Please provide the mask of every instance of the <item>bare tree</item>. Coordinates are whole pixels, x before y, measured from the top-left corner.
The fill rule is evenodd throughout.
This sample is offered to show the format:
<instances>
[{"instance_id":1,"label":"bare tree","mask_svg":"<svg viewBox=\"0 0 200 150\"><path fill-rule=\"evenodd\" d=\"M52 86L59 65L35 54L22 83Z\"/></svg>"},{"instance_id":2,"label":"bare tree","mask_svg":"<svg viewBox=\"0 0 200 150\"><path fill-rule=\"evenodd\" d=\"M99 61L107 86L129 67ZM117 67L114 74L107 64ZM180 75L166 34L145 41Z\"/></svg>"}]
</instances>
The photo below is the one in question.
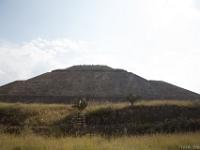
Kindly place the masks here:
<instances>
[{"instance_id":1,"label":"bare tree","mask_svg":"<svg viewBox=\"0 0 200 150\"><path fill-rule=\"evenodd\" d=\"M140 97L136 95L130 94L129 94L126 99L128 100L126 101L129 101L131 105L132 107L136 101L140 99Z\"/></svg>"}]
</instances>

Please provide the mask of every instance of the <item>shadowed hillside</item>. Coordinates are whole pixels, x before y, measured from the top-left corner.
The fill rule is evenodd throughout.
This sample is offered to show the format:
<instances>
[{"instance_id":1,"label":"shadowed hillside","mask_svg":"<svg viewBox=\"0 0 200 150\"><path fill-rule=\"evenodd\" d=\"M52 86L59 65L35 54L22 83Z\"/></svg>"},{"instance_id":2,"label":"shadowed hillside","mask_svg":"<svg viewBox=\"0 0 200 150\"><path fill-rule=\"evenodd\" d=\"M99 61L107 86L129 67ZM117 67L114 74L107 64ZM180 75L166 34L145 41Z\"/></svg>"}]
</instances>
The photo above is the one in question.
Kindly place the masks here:
<instances>
[{"instance_id":1,"label":"shadowed hillside","mask_svg":"<svg viewBox=\"0 0 200 150\"><path fill-rule=\"evenodd\" d=\"M94 100L104 100L121 101L125 99L130 94L139 96L143 99L171 99L184 100L188 99L192 100L196 99L200 99L200 95L184 89L165 82L157 81L150 81L136 75L130 72L120 69L114 69L110 67L106 66L94 65L80 65L61 70L55 70L25 81L16 81L12 83L0 87L0 100L2 101L15 102L13 101L30 102L49 102L47 103L56 102L69 102L78 97L87 97Z\"/></svg>"}]
</instances>

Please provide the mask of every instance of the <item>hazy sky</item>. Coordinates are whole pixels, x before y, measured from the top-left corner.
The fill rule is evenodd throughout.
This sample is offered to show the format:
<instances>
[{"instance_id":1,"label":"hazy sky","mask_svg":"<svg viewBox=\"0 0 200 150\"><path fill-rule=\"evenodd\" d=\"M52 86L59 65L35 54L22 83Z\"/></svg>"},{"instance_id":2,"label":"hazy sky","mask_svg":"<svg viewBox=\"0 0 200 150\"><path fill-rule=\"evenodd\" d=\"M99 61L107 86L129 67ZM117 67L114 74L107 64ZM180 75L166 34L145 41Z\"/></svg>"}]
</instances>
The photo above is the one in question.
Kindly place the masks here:
<instances>
[{"instance_id":1,"label":"hazy sky","mask_svg":"<svg viewBox=\"0 0 200 150\"><path fill-rule=\"evenodd\" d=\"M0 85L16 80L26 79L54 69L62 68L66 68L72 65L85 64L105 64L115 68L122 68L139 75L147 79L163 80L200 93L200 0L16 0L0 0Z\"/></svg>"}]
</instances>

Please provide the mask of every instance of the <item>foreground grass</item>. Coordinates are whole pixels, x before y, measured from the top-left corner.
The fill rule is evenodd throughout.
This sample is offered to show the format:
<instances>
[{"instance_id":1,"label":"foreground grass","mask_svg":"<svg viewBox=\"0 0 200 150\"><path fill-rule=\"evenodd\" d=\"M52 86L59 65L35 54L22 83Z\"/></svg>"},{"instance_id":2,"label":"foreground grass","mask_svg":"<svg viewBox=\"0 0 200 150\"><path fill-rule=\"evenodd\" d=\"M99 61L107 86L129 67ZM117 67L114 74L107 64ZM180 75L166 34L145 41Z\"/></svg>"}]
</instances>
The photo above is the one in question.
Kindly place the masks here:
<instances>
[{"instance_id":1,"label":"foreground grass","mask_svg":"<svg viewBox=\"0 0 200 150\"><path fill-rule=\"evenodd\" d=\"M28 132L25 131L18 135L14 135L0 133L0 150L164 150L189 149L200 149L200 132L193 133L177 134L161 134L137 136L122 136L107 138L99 136L95 136L89 137L90 136L76 137L61 137L57 138L52 136L51 137L35 135L32 131ZM6 103L0 103L0 120L4 126L8 127L11 126L38 126L43 125L49 127L53 123L59 121L63 121L60 123L65 123L66 117L73 113L74 109L70 105L58 104L36 104ZM127 103L89 103L89 104L85 111L91 115L91 121L96 118L98 120L103 118L104 124L109 122L110 118L114 120L123 120L124 116L130 119L136 117L134 123L138 120L146 119L140 116L142 112L144 117L149 118L148 115L153 111L155 111L158 115L154 118L158 119L159 116L165 113L159 114L156 112L161 110L167 113L169 108L168 106L171 105L179 106L174 110L187 110L189 115L191 110L196 109L196 105L200 106L199 102L183 101L140 101L135 104L136 107L134 109L127 107L131 104ZM194 115L190 115L186 120L188 120L188 118L193 119L198 121L199 117L198 111L195 111ZM139 115L139 119L137 119L137 114L133 113L136 111ZM117 111L118 113L126 116L116 115ZM155 106L156 110L152 109L151 106ZM168 121L170 126L171 124L168 120L163 123L168 123ZM154 121L152 124L153 125L157 124ZM181 114L175 114L175 120L177 115ZM101 109L103 108L111 108L109 109ZM50 132L58 132L53 130ZM131 113L131 118L128 117ZM167 107L162 105L168 105ZM188 117L185 114L184 117ZM185 120L181 120L184 122L185 124ZM124 115L127 113L129 115ZM117 116L116 118L112 116ZM174 123L174 120L171 121ZM162 110L166 108L166 110ZM147 110L147 112L143 111Z\"/></svg>"},{"instance_id":2,"label":"foreground grass","mask_svg":"<svg viewBox=\"0 0 200 150\"><path fill-rule=\"evenodd\" d=\"M200 133L187 133L183 134L168 134L148 135L128 137L124 136L125 137L109 138L110 139L97 136L89 137L90 136L78 137L73 137L59 138L49 137L47 138L33 135L17 136L5 134L0 134L0 149L3 150L169 150L184 149L184 147L193 147L200 148Z\"/></svg>"}]
</instances>

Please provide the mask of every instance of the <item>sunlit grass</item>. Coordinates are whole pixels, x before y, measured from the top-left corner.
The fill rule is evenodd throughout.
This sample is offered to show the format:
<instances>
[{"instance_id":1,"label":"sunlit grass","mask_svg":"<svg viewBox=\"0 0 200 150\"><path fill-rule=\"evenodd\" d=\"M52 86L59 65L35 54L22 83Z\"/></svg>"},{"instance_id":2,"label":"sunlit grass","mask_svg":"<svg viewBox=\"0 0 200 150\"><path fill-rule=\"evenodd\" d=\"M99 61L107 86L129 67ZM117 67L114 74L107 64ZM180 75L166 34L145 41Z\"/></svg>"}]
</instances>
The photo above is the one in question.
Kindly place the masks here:
<instances>
[{"instance_id":1,"label":"sunlit grass","mask_svg":"<svg viewBox=\"0 0 200 150\"><path fill-rule=\"evenodd\" d=\"M93 103L89 103L88 106L85 111L94 111L98 109L105 108L120 109L126 107L130 105L128 102L119 102L115 103L109 102L100 103L92 102Z\"/></svg>"},{"instance_id":2,"label":"sunlit grass","mask_svg":"<svg viewBox=\"0 0 200 150\"><path fill-rule=\"evenodd\" d=\"M70 111L72 108L70 104L48 104L32 103L28 104L20 103L6 103L0 102L0 109L4 108L8 108L10 107L27 109L32 110L36 110L34 111L46 109L53 110L62 110L66 109ZM187 106L189 106L200 105L200 100L195 101L183 100L179 101L181 100L141 100L136 102L134 105L140 106L139 105L147 106L151 106L168 105ZM119 109L127 106L131 106L129 102L119 102L115 103L109 102L89 102L88 105L87 110L95 110L95 109L108 107L115 108L119 108Z\"/></svg>"},{"instance_id":3,"label":"sunlit grass","mask_svg":"<svg viewBox=\"0 0 200 150\"><path fill-rule=\"evenodd\" d=\"M27 122L29 122L29 124L40 124L47 125L57 120L59 120L65 117L72 112L73 112L73 107L72 109L70 105L56 104L32 104L14 103L0 103L0 110L9 111L14 109L22 112L25 114L31 114L28 119Z\"/></svg>"},{"instance_id":4,"label":"sunlit grass","mask_svg":"<svg viewBox=\"0 0 200 150\"><path fill-rule=\"evenodd\" d=\"M182 101L184 100L141 100L143 101L138 101L134 104L137 106L154 106L169 105L182 106L187 107L198 106L196 105L200 106L200 102L199 100L197 101L191 100L193 101L186 100Z\"/></svg>"},{"instance_id":5,"label":"sunlit grass","mask_svg":"<svg viewBox=\"0 0 200 150\"><path fill-rule=\"evenodd\" d=\"M27 106L30 110L30 108L33 109L39 109L48 108L53 109L57 108L58 109L63 108L67 108L65 107L70 105L58 104L49 104L35 103L26 104L24 103L5 103L1 102L0 104L0 108L7 107L20 107L27 108Z\"/></svg>"},{"instance_id":6,"label":"sunlit grass","mask_svg":"<svg viewBox=\"0 0 200 150\"><path fill-rule=\"evenodd\" d=\"M189 145L200 146L200 133L186 133L184 134L166 134L151 135L135 136L129 137L125 136L121 137L114 137L108 138L96 136L88 137L90 136L78 137L68 137L62 138L48 137L44 137L32 135L20 136L6 135L4 134L0 135L0 149L3 150L165 150L169 149L171 150L180 149L181 146L185 146Z\"/></svg>"}]
</instances>

